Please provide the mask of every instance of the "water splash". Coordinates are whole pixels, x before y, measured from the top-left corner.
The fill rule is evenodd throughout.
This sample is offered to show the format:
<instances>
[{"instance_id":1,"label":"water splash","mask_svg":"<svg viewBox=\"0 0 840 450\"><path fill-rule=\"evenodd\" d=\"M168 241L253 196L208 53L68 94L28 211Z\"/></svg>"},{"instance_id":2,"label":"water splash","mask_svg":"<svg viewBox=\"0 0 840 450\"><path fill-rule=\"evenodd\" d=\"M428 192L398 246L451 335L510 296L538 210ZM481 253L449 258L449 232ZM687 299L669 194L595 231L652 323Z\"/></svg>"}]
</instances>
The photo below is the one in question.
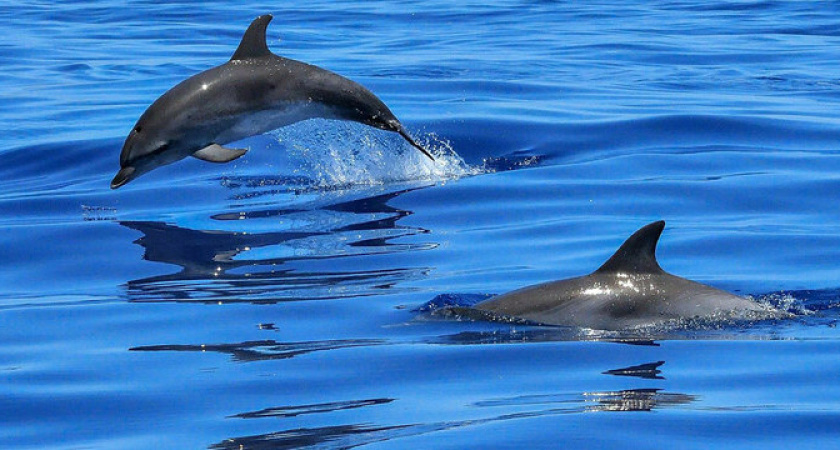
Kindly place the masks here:
<instances>
[{"instance_id":1,"label":"water splash","mask_svg":"<svg viewBox=\"0 0 840 450\"><path fill-rule=\"evenodd\" d=\"M399 182L420 181L438 183L483 173L481 169L469 165L455 152L449 141L432 133L426 133L417 137L417 141L435 156L435 161L431 161L404 141L398 135L347 122L314 119L283 128L270 133L266 152L274 156L282 154L283 166L292 167L291 177L310 179L310 186L324 189L360 185L379 185Z\"/></svg>"},{"instance_id":2,"label":"water splash","mask_svg":"<svg viewBox=\"0 0 840 450\"><path fill-rule=\"evenodd\" d=\"M748 297L758 302L788 313L799 316L814 315L814 310L808 308L804 300L797 298L794 294L786 292L773 292L760 295L750 296Z\"/></svg>"}]
</instances>

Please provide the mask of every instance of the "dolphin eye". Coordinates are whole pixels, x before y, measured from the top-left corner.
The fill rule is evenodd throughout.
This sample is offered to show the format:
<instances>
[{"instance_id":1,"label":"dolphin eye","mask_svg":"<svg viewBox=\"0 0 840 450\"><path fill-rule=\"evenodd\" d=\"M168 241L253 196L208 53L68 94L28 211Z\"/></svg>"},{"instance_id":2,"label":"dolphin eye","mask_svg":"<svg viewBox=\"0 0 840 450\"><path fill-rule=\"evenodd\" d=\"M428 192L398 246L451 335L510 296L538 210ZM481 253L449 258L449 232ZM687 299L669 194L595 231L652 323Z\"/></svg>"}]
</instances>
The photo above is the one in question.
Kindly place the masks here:
<instances>
[{"instance_id":1,"label":"dolphin eye","mask_svg":"<svg viewBox=\"0 0 840 450\"><path fill-rule=\"evenodd\" d=\"M136 126L138 127L135 127L134 131L138 133L141 132L142 128L140 126Z\"/></svg>"}]
</instances>

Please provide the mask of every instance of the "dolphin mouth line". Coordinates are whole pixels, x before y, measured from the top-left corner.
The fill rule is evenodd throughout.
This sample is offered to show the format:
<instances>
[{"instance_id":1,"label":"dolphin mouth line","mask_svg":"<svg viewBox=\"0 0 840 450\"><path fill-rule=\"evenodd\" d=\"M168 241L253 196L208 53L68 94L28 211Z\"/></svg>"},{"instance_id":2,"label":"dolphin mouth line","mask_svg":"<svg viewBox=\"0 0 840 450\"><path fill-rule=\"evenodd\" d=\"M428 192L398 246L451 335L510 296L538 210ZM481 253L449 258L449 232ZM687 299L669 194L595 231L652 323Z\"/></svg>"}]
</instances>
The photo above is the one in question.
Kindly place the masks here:
<instances>
[{"instance_id":1,"label":"dolphin mouth line","mask_svg":"<svg viewBox=\"0 0 840 450\"><path fill-rule=\"evenodd\" d=\"M164 153L170 148L170 142L167 141L161 144L153 151L129 162L126 166L122 167L113 179L110 185L111 189L116 189L128 183L128 182L141 175L146 172L138 173L136 167L140 164Z\"/></svg>"},{"instance_id":2,"label":"dolphin mouth line","mask_svg":"<svg viewBox=\"0 0 840 450\"><path fill-rule=\"evenodd\" d=\"M135 167L131 166L127 166L120 169L119 171L112 180L110 185L111 189L116 189L124 185L133 179L136 171Z\"/></svg>"}]
</instances>

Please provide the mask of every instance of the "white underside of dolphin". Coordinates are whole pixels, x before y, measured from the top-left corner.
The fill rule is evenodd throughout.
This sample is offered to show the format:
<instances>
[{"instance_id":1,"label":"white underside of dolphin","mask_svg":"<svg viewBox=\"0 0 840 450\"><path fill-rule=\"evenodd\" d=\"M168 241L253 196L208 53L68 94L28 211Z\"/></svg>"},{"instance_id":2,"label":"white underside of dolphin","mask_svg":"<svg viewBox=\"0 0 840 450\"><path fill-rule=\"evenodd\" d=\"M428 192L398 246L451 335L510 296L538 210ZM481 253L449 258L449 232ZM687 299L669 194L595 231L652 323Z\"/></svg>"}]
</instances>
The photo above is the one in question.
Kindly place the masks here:
<instances>
[{"instance_id":1,"label":"white underside of dolphin","mask_svg":"<svg viewBox=\"0 0 840 450\"><path fill-rule=\"evenodd\" d=\"M320 118L355 121L370 126L397 133L432 160L432 155L415 141L385 104L371 92L356 82L319 67L275 55L269 51L266 42L266 29L272 17L266 14L254 20L245 33L239 46L230 61L189 78L166 92L145 111L126 139L120 157L121 169L110 185L115 189L147 172L190 156L216 163L229 162L244 155L247 150L227 148L226 144L312 118Z\"/></svg>"},{"instance_id":2,"label":"white underside of dolphin","mask_svg":"<svg viewBox=\"0 0 840 450\"><path fill-rule=\"evenodd\" d=\"M783 313L766 305L705 285L670 274L661 269L655 257L655 249L666 222L660 221L645 226L632 235L604 265L589 275L532 286L491 298L475 305L475 309L494 315L517 318L548 325L570 326L603 330L623 330L689 319L718 318L743 318L754 319L778 317Z\"/></svg>"}]
</instances>

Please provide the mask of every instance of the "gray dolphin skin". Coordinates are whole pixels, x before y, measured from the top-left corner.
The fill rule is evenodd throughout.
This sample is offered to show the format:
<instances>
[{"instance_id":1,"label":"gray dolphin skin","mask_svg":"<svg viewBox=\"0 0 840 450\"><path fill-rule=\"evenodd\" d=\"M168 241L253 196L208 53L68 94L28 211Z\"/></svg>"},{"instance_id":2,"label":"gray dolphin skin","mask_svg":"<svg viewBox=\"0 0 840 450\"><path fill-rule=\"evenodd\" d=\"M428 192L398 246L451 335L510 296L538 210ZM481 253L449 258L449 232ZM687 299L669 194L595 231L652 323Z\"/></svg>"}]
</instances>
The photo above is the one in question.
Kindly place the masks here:
<instances>
[{"instance_id":1,"label":"gray dolphin skin","mask_svg":"<svg viewBox=\"0 0 840 450\"><path fill-rule=\"evenodd\" d=\"M660 267L655 256L656 245L665 225L663 220L645 226L630 236L612 257L597 270L589 275L532 286L494 297L474 305L474 309L500 316L520 318L547 325L570 326L603 330L626 330L681 319L710 317L719 314L744 314L750 318L775 316L779 312L772 308L712 287L669 274Z\"/></svg>"},{"instance_id":2,"label":"gray dolphin skin","mask_svg":"<svg viewBox=\"0 0 840 450\"><path fill-rule=\"evenodd\" d=\"M248 28L230 61L186 79L158 98L142 115L126 139L120 155L120 170L111 182L111 188L115 189L156 168L192 156L206 161L220 163L232 161L243 155L248 150L225 148L225 144L311 118L322 118L353 121L387 131L396 132L429 158L435 160L429 152L412 139L400 122L383 102L367 89L355 82L319 67L274 55L266 45L266 29L273 16L264 15L255 19Z\"/></svg>"}]
</instances>

